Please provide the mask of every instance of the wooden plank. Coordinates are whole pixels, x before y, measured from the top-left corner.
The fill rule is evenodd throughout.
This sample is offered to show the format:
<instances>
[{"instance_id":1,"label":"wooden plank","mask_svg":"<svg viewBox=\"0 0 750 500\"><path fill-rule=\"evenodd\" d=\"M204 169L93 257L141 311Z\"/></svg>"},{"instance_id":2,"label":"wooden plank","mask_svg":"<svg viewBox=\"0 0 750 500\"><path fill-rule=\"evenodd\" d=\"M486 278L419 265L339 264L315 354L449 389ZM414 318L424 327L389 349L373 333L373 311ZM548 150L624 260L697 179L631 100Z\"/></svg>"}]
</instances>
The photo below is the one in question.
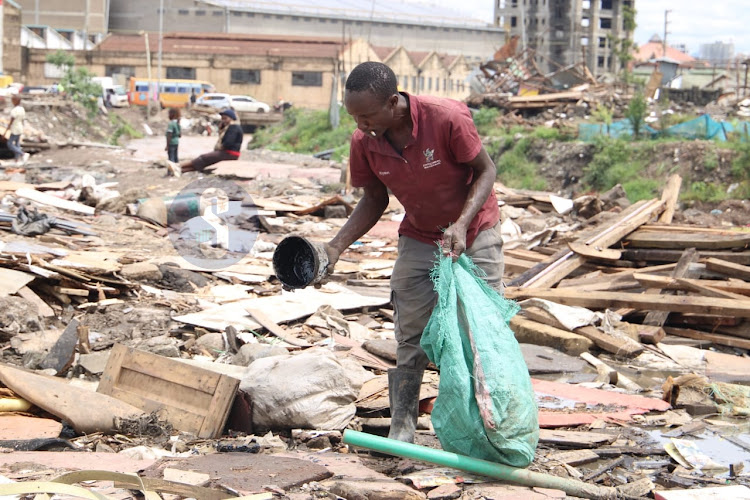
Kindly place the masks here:
<instances>
[{"instance_id":1,"label":"wooden plank","mask_svg":"<svg viewBox=\"0 0 750 500\"><path fill-rule=\"evenodd\" d=\"M685 251L677 263L675 269L671 272L671 277L676 279L686 277L697 277L700 275L694 271L690 271L690 264L698 261L698 254L695 248L690 248ZM663 326L668 318L669 311L649 311L643 321L643 325L659 326ZM655 290L647 290L645 294L674 294L674 292L667 290Z\"/></svg>"},{"instance_id":2,"label":"wooden plank","mask_svg":"<svg viewBox=\"0 0 750 500\"><path fill-rule=\"evenodd\" d=\"M682 254L682 250L656 249L625 249L623 252L623 259L639 262L666 263L672 263L677 262ZM739 252L724 250L703 250L700 255L705 259L714 258L741 265L746 266L750 265L750 252ZM750 280L750 278L745 278L746 280Z\"/></svg>"},{"instance_id":3,"label":"wooden plank","mask_svg":"<svg viewBox=\"0 0 750 500\"><path fill-rule=\"evenodd\" d=\"M34 291L27 287L23 287L18 291L18 295L22 297L37 307L38 313L43 317L54 317L55 315L53 309L34 292Z\"/></svg>"},{"instance_id":4,"label":"wooden plank","mask_svg":"<svg viewBox=\"0 0 750 500\"><path fill-rule=\"evenodd\" d=\"M596 452L586 449L581 450L565 451L554 451L546 456L547 459L561 462L573 466L581 465L595 461L600 458Z\"/></svg>"},{"instance_id":5,"label":"wooden plank","mask_svg":"<svg viewBox=\"0 0 750 500\"><path fill-rule=\"evenodd\" d=\"M617 435L589 432L591 431L584 432L544 429L539 429L539 443L550 445L557 447L574 448L594 448L606 444L611 444L617 439Z\"/></svg>"},{"instance_id":6,"label":"wooden plank","mask_svg":"<svg viewBox=\"0 0 750 500\"><path fill-rule=\"evenodd\" d=\"M305 341L292 336L286 333L278 324L273 321L265 314L259 310L250 308L247 309L247 311L250 316L254 320L270 333L278 337L291 345L299 347L311 347L311 344Z\"/></svg>"},{"instance_id":7,"label":"wooden plank","mask_svg":"<svg viewBox=\"0 0 750 500\"><path fill-rule=\"evenodd\" d=\"M193 433L203 438L220 437L240 381L234 378L157 355L128 348L118 343L113 348L97 391L120 399L147 412L158 411L177 429Z\"/></svg>"},{"instance_id":8,"label":"wooden plank","mask_svg":"<svg viewBox=\"0 0 750 500\"><path fill-rule=\"evenodd\" d=\"M517 340L522 343L528 343L552 347L571 355L578 355L589 350L593 345L592 341L578 334L571 332L566 329L558 328L534 321L519 315L516 315L511 319L510 326Z\"/></svg>"},{"instance_id":9,"label":"wooden plank","mask_svg":"<svg viewBox=\"0 0 750 500\"><path fill-rule=\"evenodd\" d=\"M596 346L605 351L621 356L631 357L635 356L644 350L644 347L632 339L628 338L619 338L605 333L592 326L578 327L572 332L592 341ZM531 320L563 330L568 330L552 314L538 307L529 307L524 309L523 314Z\"/></svg>"},{"instance_id":10,"label":"wooden plank","mask_svg":"<svg viewBox=\"0 0 750 500\"><path fill-rule=\"evenodd\" d=\"M363 349L359 342L347 337L331 332L331 338L337 343L350 348L348 352L363 364L363 366L381 370L386 370L397 367L396 365L388 361L378 357L370 353Z\"/></svg>"},{"instance_id":11,"label":"wooden plank","mask_svg":"<svg viewBox=\"0 0 750 500\"><path fill-rule=\"evenodd\" d=\"M665 327L666 334L699 340L709 341L715 344L745 349L750 349L750 339L744 339L722 334L704 332L697 330L683 328Z\"/></svg>"},{"instance_id":12,"label":"wooden plank","mask_svg":"<svg viewBox=\"0 0 750 500\"><path fill-rule=\"evenodd\" d=\"M618 242L624 237L649 220L663 208L663 202L656 200L644 200L629 207L622 213L616 222L607 221L588 233L577 242L606 248ZM511 286L542 288L551 287L585 263L585 259L577 255L568 248L557 253L544 262L536 266L510 282Z\"/></svg>"},{"instance_id":13,"label":"wooden plank","mask_svg":"<svg viewBox=\"0 0 750 500\"><path fill-rule=\"evenodd\" d=\"M728 261L715 258L707 258L706 263L707 269L713 271L721 273L731 277L740 278L746 281L750 281L750 266L743 265Z\"/></svg>"},{"instance_id":14,"label":"wooden plank","mask_svg":"<svg viewBox=\"0 0 750 500\"><path fill-rule=\"evenodd\" d=\"M658 219L660 223L669 224L671 223L675 212L676 206L679 196L682 180L681 176L678 174L673 174L668 180L664 190L663 190L661 199L664 203L665 207L664 211Z\"/></svg>"},{"instance_id":15,"label":"wooden plank","mask_svg":"<svg viewBox=\"0 0 750 500\"><path fill-rule=\"evenodd\" d=\"M24 272L6 268L0 268L0 297L6 297L6 296L18 293L20 289L25 287L29 283L34 280L35 276Z\"/></svg>"},{"instance_id":16,"label":"wooden plank","mask_svg":"<svg viewBox=\"0 0 750 500\"><path fill-rule=\"evenodd\" d=\"M688 278L676 279L669 277L637 272L633 274L633 278L640 283L643 287L665 289L679 291L692 291L697 289L698 287L727 292L736 295L750 296L750 283L736 281L729 281L702 279L692 279Z\"/></svg>"},{"instance_id":17,"label":"wooden plank","mask_svg":"<svg viewBox=\"0 0 750 500\"><path fill-rule=\"evenodd\" d=\"M41 204L88 215L94 215L96 209L79 203L62 199L52 195L35 190L35 189L22 188L15 191L17 196L31 200Z\"/></svg>"},{"instance_id":18,"label":"wooden plank","mask_svg":"<svg viewBox=\"0 0 750 500\"><path fill-rule=\"evenodd\" d=\"M686 279L677 279L678 284L685 287L690 291L695 292L707 297L712 297L733 299L740 300L749 300L749 298L743 295L733 293L709 286L687 281Z\"/></svg>"},{"instance_id":19,"label":"wooden plank","mask_svg":"<svg viewBox=\"0 0 750 500\"><path fill-rule=\"evenodd\" d=\"M591 259L611 261L619 260L622 254L620 250L608 248L604 248L597 246L589 245L579 242L569 242L568 247L577 254L585 258Z\"/></svg>"},{"instance_id":20,"label":"wooden plank","mask_svg":"<svg viewBox=\"0 0 750 500\"><path fill-rule=\"evenodd\" d=\"M701 311L707 314L726 315L734 315L745 318L750 318L750 301L742 301L727 299L719 299L702 297L680 296L652 295L609 292L599 292L595 294L566 289L528 289L506 288L505 294L508 299L520 300L533 297L550 300L561 304L581 306L591 309L623 308L632 308L638 310L661 310L673 312L688 312Z\"/></svg>"},{"instance_id":21,"label":"wooden plank","mask_svg":"<svg viewBox=\"0 0 750 500\"><path fill-rule=\"evenodd\" d=\"M625 242L631 248L677 249L696 248L700 250L711 250L744 249L750 245L750 234L724 235L698 232L688 233L665 233L646 230L637 230L625 238Z\"/></svg>"}]
</instances>

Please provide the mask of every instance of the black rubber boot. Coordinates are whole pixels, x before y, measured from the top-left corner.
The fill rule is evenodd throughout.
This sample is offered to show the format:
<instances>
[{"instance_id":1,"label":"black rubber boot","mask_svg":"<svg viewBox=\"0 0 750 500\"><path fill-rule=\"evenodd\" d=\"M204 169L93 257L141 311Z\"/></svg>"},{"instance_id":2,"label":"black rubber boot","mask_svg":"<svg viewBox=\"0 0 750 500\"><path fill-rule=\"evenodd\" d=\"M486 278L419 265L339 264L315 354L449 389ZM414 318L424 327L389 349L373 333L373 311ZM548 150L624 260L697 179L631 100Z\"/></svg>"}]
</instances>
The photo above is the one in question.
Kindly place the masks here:
<instances>
[{"instance_id":1,"label":"black rubber boot","mask_svg":"<svg viewBox=\"0 0 750 500\"><path fill-rule=\"evenodd\" d=\"M388 438L410 443L414 442L416 428L419 410L419 394L424 371L422 370L403 368L397 368L388 370L388 379L391 422Z\"/></svg>"}]
</instances>

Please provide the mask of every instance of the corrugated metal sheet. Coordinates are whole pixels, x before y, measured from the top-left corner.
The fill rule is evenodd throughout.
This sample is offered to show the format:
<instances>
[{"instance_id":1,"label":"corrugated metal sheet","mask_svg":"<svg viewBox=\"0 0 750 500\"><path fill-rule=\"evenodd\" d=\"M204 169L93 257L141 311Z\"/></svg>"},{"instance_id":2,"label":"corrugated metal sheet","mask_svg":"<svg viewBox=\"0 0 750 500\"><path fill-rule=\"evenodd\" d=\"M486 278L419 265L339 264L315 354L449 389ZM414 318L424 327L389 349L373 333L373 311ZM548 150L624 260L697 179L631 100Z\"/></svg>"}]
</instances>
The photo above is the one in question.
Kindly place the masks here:
<instances>
[{"instance_id":1,"label":"corrugated metal sheet","mask_svg":"<svg viewBox=\"0 0 750 500\"><path fill-rule=\"evenodd\" d=\"M451 9L430 3L406 0L318 0L306 3L299 0L203 0L202 3L232 10L276 13L290 15L303 15L348 18L352 19L402 23L411 21L417 24L484 27L488 26L487 22L466 16L460 9Z\"/></svg>"}]
</instances>

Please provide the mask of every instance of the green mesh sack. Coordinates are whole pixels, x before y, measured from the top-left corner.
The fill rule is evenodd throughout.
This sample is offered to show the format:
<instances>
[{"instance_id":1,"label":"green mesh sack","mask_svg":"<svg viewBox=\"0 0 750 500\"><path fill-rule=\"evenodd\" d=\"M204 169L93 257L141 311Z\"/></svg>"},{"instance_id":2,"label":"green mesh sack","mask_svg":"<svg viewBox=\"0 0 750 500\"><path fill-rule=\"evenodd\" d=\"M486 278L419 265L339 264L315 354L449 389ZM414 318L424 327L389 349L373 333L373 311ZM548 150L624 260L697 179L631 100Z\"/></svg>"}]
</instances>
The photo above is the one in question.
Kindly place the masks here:
<instances>
[{"instance_id":1,"label":"green mesh sack","mask_svg":"<svg viewBox=\"0 0 750 500\"><path fill-rule=\"evenodd\" d=\"M537 406L528 371L519 346L507 322L520 310L515 302L505 299L477 275L483 272L464 254L454 263L450 257L440 257L431 275L438 295L438 301L422 337L421 345L429 358L440 370L439 392L432 414L432 422L443 449L447 451L517 467L525 467L532 462L539 436Z\"/></svg>"}]
</instances>

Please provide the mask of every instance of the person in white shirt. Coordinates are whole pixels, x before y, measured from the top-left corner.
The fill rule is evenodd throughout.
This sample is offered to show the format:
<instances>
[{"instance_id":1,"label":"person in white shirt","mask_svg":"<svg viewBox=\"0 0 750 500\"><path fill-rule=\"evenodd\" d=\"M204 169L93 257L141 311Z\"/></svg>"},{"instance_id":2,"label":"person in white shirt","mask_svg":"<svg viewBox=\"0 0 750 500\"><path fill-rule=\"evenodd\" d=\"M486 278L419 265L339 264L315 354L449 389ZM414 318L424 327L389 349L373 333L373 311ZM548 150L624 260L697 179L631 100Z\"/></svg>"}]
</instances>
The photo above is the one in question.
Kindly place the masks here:
<instances>
[{"instance_id":1,"label":"person in white shirt","mask_svg":"<svg viewBox=\"0 0 750 500\"><path fill-rule=\"evenodd\" d=\"M10 113L10 121L6 129L5 134L10 130L10 135L7 142L8 147L14 154L17 163L24 164L28 161L29 153L24 153L20 146L20 141L24 126L25 114L25 110L21 105L21 98L17 95L13 95L12 98L13 107Z\"/></svg>"}]
</instances>

